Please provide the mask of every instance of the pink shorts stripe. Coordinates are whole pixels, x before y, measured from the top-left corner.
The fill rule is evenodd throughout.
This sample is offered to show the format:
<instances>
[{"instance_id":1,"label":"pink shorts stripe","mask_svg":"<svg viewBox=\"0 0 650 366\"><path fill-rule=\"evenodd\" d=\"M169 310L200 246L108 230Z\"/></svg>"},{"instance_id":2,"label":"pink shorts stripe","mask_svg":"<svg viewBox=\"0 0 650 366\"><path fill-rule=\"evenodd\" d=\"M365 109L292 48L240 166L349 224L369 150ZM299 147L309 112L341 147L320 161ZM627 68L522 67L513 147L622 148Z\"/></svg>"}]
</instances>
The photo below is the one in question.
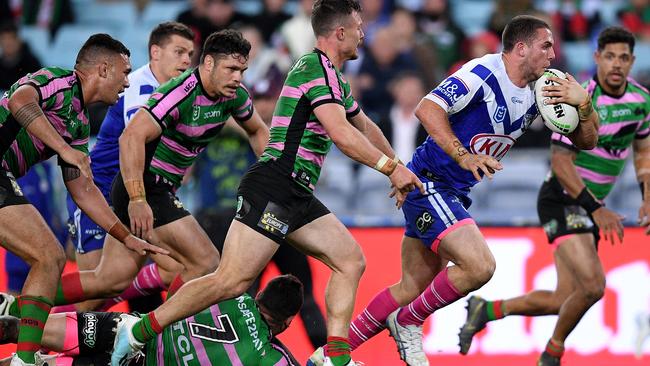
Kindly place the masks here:
<instances>
[{"instance_id":1,"label":"pink shorts stripe","mask_svg":"<svg viewBox=\"0 0 650 366\"><path fill-rule=\"evenodd\" d=\"M434 253L438 254L438 247L440 243L444 238L446 236L453 231L463 226L471 224L476 224L472 218L465 218L448 227L442 232L438 236L431 245L431 249Z\"/></svg>"},{"instance_id":2,"label":"pink shorts stripe","mask_svg":"<svg viewBox=\"0 0 650 366\"><path fill-rule=\"evenodd\" d=\"M562 243L576 236L576 234L568 234L566 235L560 236L554 239L552 243L550 244L554 252Z\"/></svg>"}]
</instances>

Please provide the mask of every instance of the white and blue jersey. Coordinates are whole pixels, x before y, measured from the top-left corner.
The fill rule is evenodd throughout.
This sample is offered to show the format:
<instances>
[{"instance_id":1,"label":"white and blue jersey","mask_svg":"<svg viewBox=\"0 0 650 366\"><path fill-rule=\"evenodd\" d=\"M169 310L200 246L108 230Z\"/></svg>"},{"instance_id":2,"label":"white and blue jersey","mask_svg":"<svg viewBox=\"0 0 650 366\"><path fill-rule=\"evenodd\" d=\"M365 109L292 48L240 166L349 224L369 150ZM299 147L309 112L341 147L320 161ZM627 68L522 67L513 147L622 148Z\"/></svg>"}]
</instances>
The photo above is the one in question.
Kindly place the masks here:
<instances>
[{"instance_id":1,"label":"white and blue jersey","mask_svg":"<svg viewBox=\"0 0 650 366\"><path fill-rule=\"evenodd\" d=\"M130 86L124 90L117 103L109 108L102 123L96 142L90 153L91 166L95 183L102 193L109 204L111 204L110 195L112 182L119 171L119 137L137 110L146 103L152 93L159 85L148 64L147 64L130 73L128 77ZM73 200L68 195L68 211L73 228L72 238L78 252L83 253L102 248L105 235L105 231L95 223L77 207Z\"/></svg>"},{"instance_id":2,"label":"white and blue jersey","mask_svg":"<svg viewBox=\"0 0 650 366\"><path fill-rule=\"evenodd\" d=\"M447 111L452 130L466 149L472 153L489 155L498 160L502 159L512 147L516 139L523 134L530 125L539 115L535 102L533 83L521 88L513 84L507 75L501 54L490 54L468 62L459 70L447 78L425 97ZM403 208L406 219L406 235L421 239L425 245L436 251L440 240L455 227L474 222L466 210L472 202L467 195L477 181L471 172L463 169L429 136L424 143L417 148L408 166L425 184L428 193L424 196L416 191L409 194Z\"/></svg>"}]
</instances>

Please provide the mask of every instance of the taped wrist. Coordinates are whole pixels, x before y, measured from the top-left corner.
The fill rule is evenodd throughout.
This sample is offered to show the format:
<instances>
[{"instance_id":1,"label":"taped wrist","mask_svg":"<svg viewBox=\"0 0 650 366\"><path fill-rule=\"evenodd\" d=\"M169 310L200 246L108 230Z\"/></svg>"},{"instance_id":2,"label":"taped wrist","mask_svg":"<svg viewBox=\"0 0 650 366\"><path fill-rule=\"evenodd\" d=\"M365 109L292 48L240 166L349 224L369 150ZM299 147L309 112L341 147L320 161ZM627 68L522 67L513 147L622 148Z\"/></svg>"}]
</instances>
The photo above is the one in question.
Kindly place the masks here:
<instances>
[{"instance_id":1,"label":"taped wrist","mask_svg":"<svg viewBox=\"0 0 650 366\"><path fill-rule=\"evenodd\" d=\"M588 214L592 214L596 210L603 206L589 191L586 186L576 198L576 200L580 206L586 210Z\"/></svg>"}]
</instances>

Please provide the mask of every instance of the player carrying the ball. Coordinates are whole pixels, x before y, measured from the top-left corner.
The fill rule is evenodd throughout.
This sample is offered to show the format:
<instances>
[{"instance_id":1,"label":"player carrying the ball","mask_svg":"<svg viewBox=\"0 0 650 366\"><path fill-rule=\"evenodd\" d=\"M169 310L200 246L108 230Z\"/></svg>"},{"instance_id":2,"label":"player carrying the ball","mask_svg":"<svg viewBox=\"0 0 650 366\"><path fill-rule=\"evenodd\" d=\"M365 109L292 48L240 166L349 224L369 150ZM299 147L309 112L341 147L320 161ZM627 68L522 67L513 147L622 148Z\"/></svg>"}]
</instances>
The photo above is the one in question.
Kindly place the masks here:
<instances>
[{"instance_id":1,"label":"player carrying the ball","mask_svg":"<svg viewBox=\"0 0 650 366\"><path fill-rule=\"evenodd\" d=\"M529 16L516 16L506 27L503 34L503 52L471 60L458 71L447 78L420 102L415 113L431 136L416 150L408 166L425 185L426 193L410 192L402 208L406 221L402 247L402 276L399 282L380 292L352 323L349 335L351 346L355 348L382 330L386 324L398 345L401 358L409 365L429 365L422 347L422 326L426 318L437 310L452 303L484 285L493 276L495 261L479 229L467 210L471 203L469 196L470 188L481 180L484 175L490 178L503 167L499 161L539 115L535 102L533 82L541 76L554 58L553 39L549 26L542 20ZM558 85L545 88L545 94L556 98L549 103L566 103L580 108L581 122L569 138L580 148L590 149L596 145L598 119L591 106L588 93L569 75L568 80L552 78ZM446 267L449 260L455 265Z\"/></svg>"},{"instance_id":2,"label":"player carrying the ball","mask_svg":"<svg viewBox=\"0 0 650 366\"><path fill-rule=\"evenodd\" d=\"M634 162L643 197L639 214L639 223L649 234L650 196L650 97L648 91L628 76L635 58L633 54L635 39L631 33L619 27L610 27L600 33L594 58L597 66L596 74L585 85L597 110L601 124L596 148L588 151L565 136L556 133L552 134L551 159L552 173L542 185L538 199L538 214L554 252L557 275L556 291L537 290L516 298L496 301L486 301L478 297L469 298L468 318L460 333L461 353L468 353L473 335L485 327L485 323L511 315L537 316L555 314L559 315L554 331L538 362L539 366L560 365L565 340L589 308L604 295L605 277L597 252L601 229L604 239L613 244L623 240L622 216L605 207L602 202L622 172L631 147L634 153Z\"/></svg>"}]
</instances>

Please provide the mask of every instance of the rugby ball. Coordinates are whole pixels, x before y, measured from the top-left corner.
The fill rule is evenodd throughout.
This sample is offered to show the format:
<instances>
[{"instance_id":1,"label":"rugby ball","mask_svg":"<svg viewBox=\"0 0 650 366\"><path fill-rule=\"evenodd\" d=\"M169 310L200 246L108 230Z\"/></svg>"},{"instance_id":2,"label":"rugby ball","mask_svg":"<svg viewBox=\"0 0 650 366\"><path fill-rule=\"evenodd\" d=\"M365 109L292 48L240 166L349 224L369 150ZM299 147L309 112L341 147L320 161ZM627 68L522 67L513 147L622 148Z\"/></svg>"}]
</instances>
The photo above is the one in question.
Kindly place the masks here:
<instances>
[{"instance_id":1,"label":"rugby ball","mask_svg":"<svg viewBox=\"0 0 650 366\"><path fill-rule=\"evenodd\" d=\"M566 79L565 73L556 69L546 69L544 73L535 83L534 89L535 91L535 99L538 110L541 115L545 125L552 131L565 135L574 131L579 122L578 110L573 106L565 103L553 104L548 103L553 97L544 97L542 87L556 85L558 84L549 79L549 77L554 77Z\"/></svg>"}]
</instances>

